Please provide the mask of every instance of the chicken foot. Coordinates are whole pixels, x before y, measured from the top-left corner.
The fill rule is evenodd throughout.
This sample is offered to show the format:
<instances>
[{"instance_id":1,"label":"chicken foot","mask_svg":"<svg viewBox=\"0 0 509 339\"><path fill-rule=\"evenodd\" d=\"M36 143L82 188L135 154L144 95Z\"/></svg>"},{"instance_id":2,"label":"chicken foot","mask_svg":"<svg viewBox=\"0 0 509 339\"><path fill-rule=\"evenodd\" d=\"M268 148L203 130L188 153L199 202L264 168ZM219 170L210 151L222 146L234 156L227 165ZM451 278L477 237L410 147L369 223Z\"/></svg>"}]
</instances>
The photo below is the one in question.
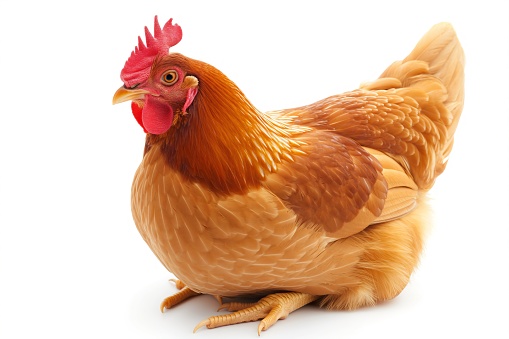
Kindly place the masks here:
<instances>
[{"instance_id":1,"label":"chicken foot","mask_svg":"<svg viewBox=\"0 0 509 339\"><path fill-rule=\"evenodd\" d=\"M262 319L258 327L258 335L274 324L280 319L284 319L292 312L307 304L312 302L319 298L319 296L295 292L271 294L254 303L244 303L234 302L222 304L219 309L226 309L234 312L229 314L210 317L202 321L194 328L195 333L200 327L205 326L209 329L238 323L254 321Z\"/></svg>"},{"instance_id":2,"label":"chicken foot","mask_svg":"<svg viewBox=\"0 0 509 339\"><path fill-rule=\"evenodd\" d=\"M163 313L165 309L169 309L185 300L198 295L201 294L192 290L179 280L175 279L170 279L170 281L174 282L179 292L176 293L164 299L160 306L161 313L162 311Z\"/></svg>"}]
</instances>

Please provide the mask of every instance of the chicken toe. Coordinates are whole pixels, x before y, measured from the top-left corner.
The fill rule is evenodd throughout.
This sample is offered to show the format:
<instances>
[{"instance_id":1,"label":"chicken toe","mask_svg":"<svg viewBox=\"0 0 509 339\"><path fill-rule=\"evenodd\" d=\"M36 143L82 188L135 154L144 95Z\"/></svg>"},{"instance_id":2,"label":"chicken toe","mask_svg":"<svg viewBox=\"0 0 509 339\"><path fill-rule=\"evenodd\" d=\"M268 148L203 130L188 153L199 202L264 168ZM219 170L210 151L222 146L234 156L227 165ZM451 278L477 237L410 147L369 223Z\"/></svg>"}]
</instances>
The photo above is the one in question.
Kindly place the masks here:
<instances>
[{"instance_id":1,"label":"chicken toe","mask_svg":"<svg viewBox=\"0 0 509 339\"><path fill-rule=\"evenodd\" d=\"M161 304L160 307L161 312L163 312L167 309L169 309L185 300L198 295L201 294L192 290L179 280L173 279L169 279L174 282L179 290L178 292L164 299Z\"/></svg>"},{"instance_id":2,"label":"chicken toe","mask_svg":"<svg viewBox=\"0 0 509 339\"><path fill-rule=\"evenodd\" d=\"M234 312L229 314L209 317L201 322L194 328L195 333L200 327L205 326L210 329L211 328L259 320L262 319L258 328L258 334L267 329L274 324L280 319L285 319L290 313L299 308L318 299L318 296L303 293L293 292L287 292L268 295L255 303L239 303L235 302L222 304L222 309L226 309Z\"/></svg>"}]
</instances>

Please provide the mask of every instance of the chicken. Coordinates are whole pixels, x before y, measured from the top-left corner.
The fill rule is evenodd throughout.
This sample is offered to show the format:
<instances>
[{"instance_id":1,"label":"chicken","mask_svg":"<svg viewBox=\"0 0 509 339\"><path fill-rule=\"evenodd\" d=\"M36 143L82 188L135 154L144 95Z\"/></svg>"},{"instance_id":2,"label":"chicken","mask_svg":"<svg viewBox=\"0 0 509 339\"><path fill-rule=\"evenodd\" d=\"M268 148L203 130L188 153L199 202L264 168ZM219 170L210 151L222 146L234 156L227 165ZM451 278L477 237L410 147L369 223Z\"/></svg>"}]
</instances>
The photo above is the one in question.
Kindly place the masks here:
<instances>
[{"instance_id":1,"label":"chicken","mask_svg":"<svg viewBox=\"0 0 509 339\"><path fill-rule=\"evenodd\" d=\"M307 106L265 113L258 111L235 84L213 66L167 50L182 39L182 29L170 20L161 28L155 16L154 35L145 27L146 45L139 36L138 43L121 72L122 85L113 96L113 104L131 100L134 117L147 133L143 160L136 173L132 188L132 214L140 234L163 265L177 277L178 293L164 300L160 309L168 309L188 298L201 294L212 294L230 314L213 316L197 324L210 328L260 319L259 333L302 306L314 302L328 309L354 309L396 297L406 285L419 259L428 222L425 195L446 166L463 105L464 59L462 48L451 25L444 22L433 27L406 58L389 66L378 79L351 92L332 96Z\"/></svg>"}]
</instances>

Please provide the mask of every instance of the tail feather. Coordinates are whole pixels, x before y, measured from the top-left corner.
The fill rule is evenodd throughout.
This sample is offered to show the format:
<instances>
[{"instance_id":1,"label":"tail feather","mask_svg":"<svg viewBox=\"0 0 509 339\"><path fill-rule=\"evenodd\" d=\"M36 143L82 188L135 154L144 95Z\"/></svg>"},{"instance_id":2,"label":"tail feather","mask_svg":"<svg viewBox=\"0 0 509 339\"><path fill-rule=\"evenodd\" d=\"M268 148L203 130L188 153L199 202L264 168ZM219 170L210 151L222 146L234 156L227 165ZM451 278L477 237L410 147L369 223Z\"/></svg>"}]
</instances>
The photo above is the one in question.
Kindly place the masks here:
<instances>
[{"instance_id":1,"label":"tail feather","mask_svg":"<svg viewBox=\"0 0 509 339\"><path fill-rule=\"evenodd\" d=\"M320 129L330 130L356 141L362 146L384 152L399 163L411 177L420 189L426 190L431 188L436 178L445 168L453 144L454 134L463 108L464 90L464 58L462 48L451 25L447 23L441 23L433 27L419 42L414 49L404 60L395 62L386 69L376 81L362 85L360 89L327 98L310 105L271 113L281 118L291 118L294 123Z\"/></svg>"},{"instance_id":2,"label":"tail feather","mask_svg":"<svg viewBox=\"0 0 509 339\"><path fill-rule=\"evenodd\" d=\"M430 105L422 104L422 113L429 116L431 120L437 123L437 127L440 131L440 161L436 164L435 176L443 172L453 145L455 132L462 112L464 101L464 67L465 61L463 49L452 26L448 23L439 23L431 28L421 39L413 50L403 61L394 62L379 78L395 78L401 81L402 87L415 88L421 88L430 96L427 102L442 103L437 107L446 109L438 109L439 116L436 116L437 110L427 110Z\"/></svg>"}]
</instances>

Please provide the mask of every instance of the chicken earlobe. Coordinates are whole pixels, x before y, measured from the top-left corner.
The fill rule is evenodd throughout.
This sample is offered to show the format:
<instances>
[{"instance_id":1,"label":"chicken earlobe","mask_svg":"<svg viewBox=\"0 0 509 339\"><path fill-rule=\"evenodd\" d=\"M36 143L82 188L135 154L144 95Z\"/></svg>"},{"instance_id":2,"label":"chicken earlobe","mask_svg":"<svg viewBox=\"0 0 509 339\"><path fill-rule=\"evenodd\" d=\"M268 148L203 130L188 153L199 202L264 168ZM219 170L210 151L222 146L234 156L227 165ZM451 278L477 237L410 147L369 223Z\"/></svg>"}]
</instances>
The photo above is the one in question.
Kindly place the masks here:
<instances>
[{"instance_id":1,"label":"chicken earlobe","mask_svg":"<svg viewBox=\"0 0 509 339\"><path fill-rule=\"evenodd\" d=\"M184 88L189 88L187 92L186 99L186 100L182 109L182 112L187 112L187 110L191 104L192 104L194 99L198 92L198 80L196 77L192 76L186 76L182 84L183 89Z\"/></svg>"}]
</instances>

